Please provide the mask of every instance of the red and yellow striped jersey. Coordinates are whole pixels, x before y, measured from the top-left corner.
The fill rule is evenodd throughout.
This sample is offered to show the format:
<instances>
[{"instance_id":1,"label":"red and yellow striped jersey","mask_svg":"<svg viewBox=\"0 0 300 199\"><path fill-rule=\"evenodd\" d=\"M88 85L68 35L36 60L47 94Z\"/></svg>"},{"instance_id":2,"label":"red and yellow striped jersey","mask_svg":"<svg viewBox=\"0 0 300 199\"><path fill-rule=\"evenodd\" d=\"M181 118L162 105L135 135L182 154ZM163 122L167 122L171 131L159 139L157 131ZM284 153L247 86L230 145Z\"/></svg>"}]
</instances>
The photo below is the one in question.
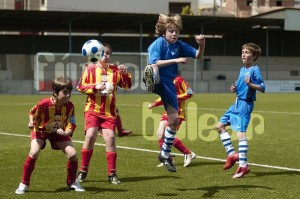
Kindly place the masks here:
<instances>
[{"instance_id":1,"label":"red and yellow striped jersey","mask_svg":"<svg viewBox=\"0 0 300 199\"><path fill-rule=\"evenodd\" d=\"M117 86L124 89L130 89L132 84L131 79L131 74L129 73L121 75L114 65L110 65L104 69L99 62L95 64L90 64L86 66L84 70L81 78L77 87L78 91L87 94L87 98L85 108L85 112L91 111L96 113L101 116L112 117L116 117L116 94ZM100 84L101 83L108 83L113 86L113 91L109 94L103 94L96 89L95 88L96 84Z\"/></svg>"},{"instance_id":2,"label":"red and yellow striped jersey","mask_svg":"<svg viewBox=\"0 0 300 199\"><path fill-rule=\"evenodd\" d=\"M193 93L193 92L189 85L181 76L177 76L173 81L174 82L177 94L178 105L179 109L178 110L178 117L184 120L185 120L185 100L186 100L192 97ZM157 98L154 103L154 107L158 106L163 105L161 98ZM164 112L164 115L166 115L166 112Z\"/></svg>"},{"instance_id":3,"label":"red and yellow striped jersey","mask_svg":"<svg viewBox=\"0 0 300 199\"><path fill-rule=\"evenodd\" d=\"M28 115L33 115L34 121L35 126L33 130L37 132L50 133L54 133L57 129L61 128L65 130L70 129L74 132L76 125L74 110L74 106L72 102L70 101L66 104L64 104L60 107L56 107L53 101L52 97L48 98L45 98L41 100L29 111Z\"/></svg>"}]
</instances>

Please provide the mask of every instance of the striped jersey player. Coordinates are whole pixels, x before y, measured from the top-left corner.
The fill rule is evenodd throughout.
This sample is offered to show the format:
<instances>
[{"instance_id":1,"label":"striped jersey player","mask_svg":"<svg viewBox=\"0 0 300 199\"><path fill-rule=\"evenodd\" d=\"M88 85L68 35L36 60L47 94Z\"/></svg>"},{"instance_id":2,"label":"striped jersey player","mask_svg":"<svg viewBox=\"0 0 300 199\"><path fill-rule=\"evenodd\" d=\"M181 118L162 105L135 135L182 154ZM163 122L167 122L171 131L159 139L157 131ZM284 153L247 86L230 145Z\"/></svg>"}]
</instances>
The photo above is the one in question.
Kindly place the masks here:
<instances>
[{"instance_id":1,"label":"striped jersey player","mask_svg":"<svg viewBox=\"0 0 300 199\"><path fill-rule=\"evenodd\" d=\"M80 181L84 181L87 175L90 162L94 149L94 145L99 131L100 131L106 145L106 152L108 181L113 184L117 184L121 183L116 174L116 162L117 158L115 134L116 116L117 118L116 107L116 94L117 87L125 89L130 89L132 83L131 78L131 74L129 73L124 65L114 66L108 63L111 52L111 48L104 44L104 54L102 59L97 62L89 64L85 68L77 88L81 92L87 95L84 114L85 122L85 140L82 149L82 160L80 168L77 178Z\"/></svg>"}]
</instances>

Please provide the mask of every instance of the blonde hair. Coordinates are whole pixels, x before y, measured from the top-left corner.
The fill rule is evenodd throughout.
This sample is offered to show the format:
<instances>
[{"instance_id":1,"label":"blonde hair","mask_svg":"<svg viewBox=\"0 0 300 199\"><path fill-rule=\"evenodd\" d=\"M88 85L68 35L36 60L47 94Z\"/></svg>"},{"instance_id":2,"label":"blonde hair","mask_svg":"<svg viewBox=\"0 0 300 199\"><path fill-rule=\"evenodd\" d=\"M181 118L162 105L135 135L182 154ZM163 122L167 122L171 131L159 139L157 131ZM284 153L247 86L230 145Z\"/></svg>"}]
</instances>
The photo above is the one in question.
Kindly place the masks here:
<instances>
[{"instance_id":1,"label":"blonde hair","mask_svg":"<svg viewBox=\"0 0 300 199\"><path fill-rule=\"evenodd\" d=\"M165 33L168 27L170 27L175 26L180 32L182 29L182 17L177 14L174 16L168 16L165 14L159 14L159 18L155 26L155 30L156 34L161 35Z\"/></svg>"},{"instance_id":2,"label":"blonde hair","mask_svg":"<svg viewBox=\"0 0 300 199\"><path fill-rule=\"evenodd\" d=\"M261 50L260 46L256 45L258 44L252 43L247 43L243 45L242 48L243 49L247 48L253 55L254 56L255 56L257 57L253 60L256 61L257 59L261 54Z\"/></svg>"}]
</instances>

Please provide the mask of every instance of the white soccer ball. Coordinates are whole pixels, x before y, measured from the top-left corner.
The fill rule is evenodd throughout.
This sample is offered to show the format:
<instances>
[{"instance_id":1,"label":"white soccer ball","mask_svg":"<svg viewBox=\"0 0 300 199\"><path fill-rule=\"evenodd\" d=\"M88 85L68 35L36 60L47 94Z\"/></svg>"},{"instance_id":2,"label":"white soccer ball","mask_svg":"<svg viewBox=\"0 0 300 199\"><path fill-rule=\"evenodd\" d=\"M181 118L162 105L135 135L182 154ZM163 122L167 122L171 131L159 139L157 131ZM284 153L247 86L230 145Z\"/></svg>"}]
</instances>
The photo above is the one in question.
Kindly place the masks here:
<instances>
[{"instance_id":1,"label":"white soccer ball","mask_svg":"<svg viewBox=\"0 0 300 199\"><path fill-rule=\"evenodd\" d=\"M114 91L114 87L113 84L106 82L105 81L105 85L106 89L101 91L101 93L109 95L110 94Z\"/></svg>"},{"instance_id":2,"label":"white soccer ball","mask_svg":"<svg viewBox=\"0 0 300 199\"><path fill-rule=\"evenodd\" d=\"M83 56L88 57L89 61L94 62L96 62L102 58L104 51L104 47L102 43L97 40L90 40L86 42L85 42L82 48L82 55L85 55Z\"/></svg>"},{"instance_id":3,"label":"white soccer ball","mask_svg":"<svg viewBox=\"0 0 300 199\"><path fill-rule=\"evenodd\" d=\"M106 85L107 94L109 94L113 92L114 91L114 87L113 84L107 82Z\"/></svg>"}]
</instances>

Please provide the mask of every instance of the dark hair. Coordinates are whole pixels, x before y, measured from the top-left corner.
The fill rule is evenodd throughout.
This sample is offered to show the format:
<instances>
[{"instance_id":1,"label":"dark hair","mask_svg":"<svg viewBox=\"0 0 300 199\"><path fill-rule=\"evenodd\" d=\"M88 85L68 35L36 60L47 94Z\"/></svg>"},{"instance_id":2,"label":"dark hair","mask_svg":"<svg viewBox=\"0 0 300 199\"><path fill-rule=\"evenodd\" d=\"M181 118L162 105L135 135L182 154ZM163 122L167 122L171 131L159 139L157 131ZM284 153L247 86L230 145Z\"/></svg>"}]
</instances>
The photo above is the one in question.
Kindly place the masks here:
<instances>
[{"instance_id":1,"label":"dark hair","mask_svg":"<svg viewBox=\"0 0 300 199\"><path fill-rule=\"evenodd\" d=\"M254 57L255 56L257 57L253 60L256 61L257 59L261 54L261 50L260 46L254 43L247 43L243 45L242 48L242 49L246 48L250 50Z\"/></svg>"},{"instance_id":2,"label":"dark hair","mask_svg":"<svg viewBox=\"0 0 300 199\"><path fill-rule=\"evenodd\" d=\"M70 91L74 90L73 89L72 80L68 77L57 77L59 78L54 78L52 82L52 87L53 91L57 94L62 90L66 89Z\"/></svg>"},{"instance_id":3,"label":"dark hair","mask_svg":"<svg viewBox=\"0 0 300 199\"><path fill-rule=\"evenodd\" d=\"M103 46L109 48L112 53L112 48L109 44L105 43L103 43Z\"/></svg>"}]
</instances>

